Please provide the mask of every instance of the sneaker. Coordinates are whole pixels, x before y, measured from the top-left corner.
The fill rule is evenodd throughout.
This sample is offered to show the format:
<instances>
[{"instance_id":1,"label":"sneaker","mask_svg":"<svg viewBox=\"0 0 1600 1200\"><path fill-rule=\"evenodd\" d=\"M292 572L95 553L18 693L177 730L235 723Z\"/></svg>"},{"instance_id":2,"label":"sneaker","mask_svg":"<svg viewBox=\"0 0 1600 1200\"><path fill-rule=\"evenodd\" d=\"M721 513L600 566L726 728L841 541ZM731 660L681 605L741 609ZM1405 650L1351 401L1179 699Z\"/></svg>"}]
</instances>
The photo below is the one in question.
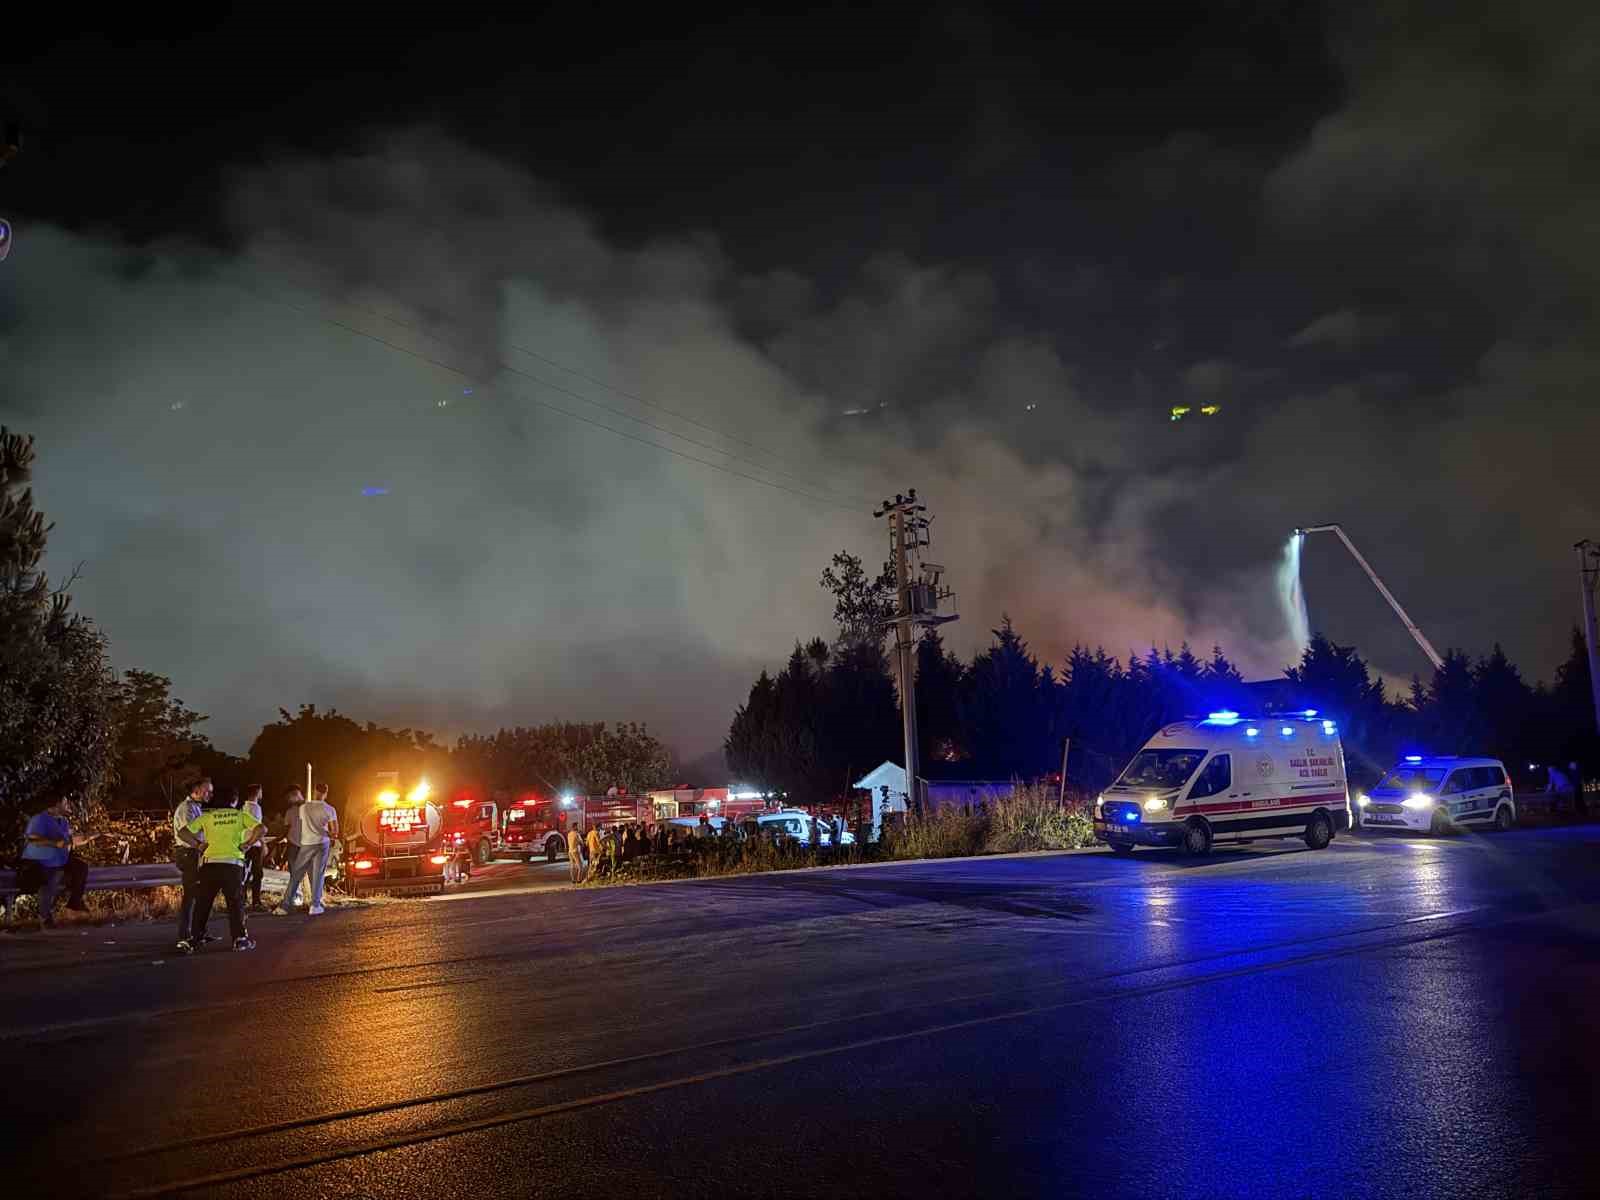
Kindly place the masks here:
<instances>
[{"instance_id":1,"label":"sneaker","mask_svg":"<svg viewBox=\"0 0 1600 1200\"><path fill-rule=\"evenodd\" d=\"M197 948L191 940L185 939L177 942L175 948L178 953L186 955L191 955L195 953Z\"/></svg>"},{"instance_id":2,"label":"sneaker","mask_svg":"<svg viewBox=\"0 0 1600 1200\"><path fill-rule=\"evenodd\" d=\"M308 915L323 915L326 909L321 905L314 905L307 910Z\"/></svg>"},{"instance_id":3,"label":"sneaker","mask_svg":"<svg viewBox=\"0 0 1600 1200\"><path fill-rule=\"evenodd\" d=\"M248 951L255 948L256 943L247 937L234 939L233 948L236 951Z\"/></svg>"}]
</instances>

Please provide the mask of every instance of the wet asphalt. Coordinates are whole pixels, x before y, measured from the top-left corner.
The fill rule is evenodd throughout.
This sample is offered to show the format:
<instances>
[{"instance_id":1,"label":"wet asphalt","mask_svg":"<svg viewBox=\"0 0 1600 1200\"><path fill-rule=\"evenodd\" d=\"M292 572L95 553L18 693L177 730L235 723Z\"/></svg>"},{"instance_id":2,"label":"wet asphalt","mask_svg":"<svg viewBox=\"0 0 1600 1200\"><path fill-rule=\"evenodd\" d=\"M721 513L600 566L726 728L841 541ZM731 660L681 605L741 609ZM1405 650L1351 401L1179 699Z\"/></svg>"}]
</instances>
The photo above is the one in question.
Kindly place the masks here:
<instances>
[{"instance_id":1,"label":"wet asphalt","mask_svg":"<svg viewBox=\"0 0 1600 1200\"><path fill-rule=\"evenodd\" d=\"M1195 861L1152 850L1122 860L1101 852L804 872L650 887L500 893L252 922L257 951L171 958L165 929L129 926L0 937L0 1063L12 1085L8 1144L0 1153L8 1195L185 1195L232 1197L645 1196L1539 1197L1600 1195L1600 826L1449 838L1341 837L1326 852L1269 842Z\"/></svg>"}]
</instances>

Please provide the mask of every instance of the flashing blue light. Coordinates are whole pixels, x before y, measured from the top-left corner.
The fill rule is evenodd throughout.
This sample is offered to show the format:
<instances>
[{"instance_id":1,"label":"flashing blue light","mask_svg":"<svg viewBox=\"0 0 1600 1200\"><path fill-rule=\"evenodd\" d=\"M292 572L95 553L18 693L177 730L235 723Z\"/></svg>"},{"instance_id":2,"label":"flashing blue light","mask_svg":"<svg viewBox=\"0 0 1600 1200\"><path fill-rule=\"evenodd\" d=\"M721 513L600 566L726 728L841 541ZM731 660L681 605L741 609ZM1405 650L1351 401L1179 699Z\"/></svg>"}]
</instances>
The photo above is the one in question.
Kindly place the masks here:
<instances>
[{"instance_id":1,"label":"flashing blue light","mask_svg":"<svg viewBox=\"0 0 1600 1200\"><path fill-rule=\"evenodd\" d=\"M1289 737L1293 735L1294 731L1292 727L1285 725L1280 730L1282 736Z\"/></svg>"},{"instance_id":2,"label":"flashing blue light","mask_svg":"<svg viewBox=\"0 0 1600 1200\"><path fill-rule=\"evenodd\" d=\"M1304 710L1302 715L1308 718L1315 718L1318 714L1318 710L1309 708Z\"/></svg>"},{"instance_id":3,"label":"flashing blue light","mask_svg":"<svg viewBox=\"0 0 1600 1200\"><path fill-rule=\"evenodd\" d=\"M1140 818L1140 813L1136 810L1128 812L1126 819L1130 822L1137 822Z\"/></svg>"},{"instance_id":4,"label":"flashing blue light","mask_svg":"<svg viewBox=\"0 0 1600 1200\"><path fill-rule=\"evenodd\" d=\"M1419 763L1423 760L1421 755L1405 755L1405 761L1411 763Z\"/></svg>"},{"instance_id":5,"label":"flashing blue light","mask_svg":"<svg viewBox=\"0 0 1600 1200\"><path fill-rule=\"evenodd\" d=\"M1336 728L1335 721L1324 719L1322 722L1323 731L1325 735L1334 735Z\"/></svg>"},{"instance_id":6,"label":"flashing blue light","mask_svg":"<svg viewBox=\"0 0 1600 1200\"><path fill-rule=\"evenodd\" d=\"M1208 714L1205 724L1232 725L1237 723L1240 719L1239 713L1229 710L1222 710Z\"/></svg>"},{"instance_id":7,"label":"flashing blue light","mask_svg":"<svg viewBox=\"0 0 1600 1200\"><path fill-rule=\"evenodd\" d=\"M369 486L362 488L362 495L369 497L388 495L388 488L380 486Z\"/></svg>"},{"instance_id":8,"label":"flashing blue light","mask_svg":"<svg viewBox=\"0 0 1600 1200\"><path fill-rule=\"evenodd\" d=\"M1247 737L1256 737L1259 733L1259 729L1253 726L1251 726L1246 728L1245 733Z\"/></svg>"}]
</instances>

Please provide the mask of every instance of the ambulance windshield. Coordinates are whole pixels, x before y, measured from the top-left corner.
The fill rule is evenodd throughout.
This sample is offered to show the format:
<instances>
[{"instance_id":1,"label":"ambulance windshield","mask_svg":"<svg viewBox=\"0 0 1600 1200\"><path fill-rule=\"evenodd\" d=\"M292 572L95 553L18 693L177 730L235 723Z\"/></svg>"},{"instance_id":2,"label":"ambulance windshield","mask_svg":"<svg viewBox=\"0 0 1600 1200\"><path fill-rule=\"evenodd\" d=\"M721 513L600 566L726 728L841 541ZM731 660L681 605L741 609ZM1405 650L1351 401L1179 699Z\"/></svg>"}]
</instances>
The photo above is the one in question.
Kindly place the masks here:
<instances>
[{"instance_id":1,"label":"ambulance windshield","mask_svg":"<svg viewBox=\"0 0 1600 1200\"><path fill-rule=\"evenodd\" d=\"M1207 753L1202 749L1145 749L1137 754L1117 782L1122 786L1166 790L1179 788L1191 777Z\"/></svg>"}]
</instances>

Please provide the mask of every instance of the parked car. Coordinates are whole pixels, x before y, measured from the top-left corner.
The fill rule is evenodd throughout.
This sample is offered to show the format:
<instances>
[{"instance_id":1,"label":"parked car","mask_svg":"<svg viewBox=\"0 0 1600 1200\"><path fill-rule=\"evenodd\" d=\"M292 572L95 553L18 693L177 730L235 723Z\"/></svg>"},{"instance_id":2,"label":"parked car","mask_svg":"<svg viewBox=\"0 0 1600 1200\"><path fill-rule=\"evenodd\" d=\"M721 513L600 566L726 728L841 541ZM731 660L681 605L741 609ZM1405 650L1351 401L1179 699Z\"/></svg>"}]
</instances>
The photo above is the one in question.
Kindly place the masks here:
<instances>
[{"instance_id":1,"label":"parked car","mask_svg":"<svg viewBox=\"0 0 1600 1200\"><path fill-rule=\"evenodd\" d=\"M820 833L820 845L832 845L832 825L825 820L820 822L802 810L783 810L778 812L764 813L755 818L758 832L762 835L806 846L818 844L816 840ZM844 845L854 844L855 836L846 829L843 840Z\"/></svg>"},{"instance_id":2,"label":"parked car","mask_svg":"<svg viewBox=\"0 0 1600 1200\"><path fill-rule=\"evenodd\" d=\"M1516 803L1511 779L1498 759L1409 755L1387 773L1370 792L1356 797L1363 827L1427 831L1438 837L1457 828L1494 828L1504 831L1516 825Z\"/></svg>"}]
</instances>

